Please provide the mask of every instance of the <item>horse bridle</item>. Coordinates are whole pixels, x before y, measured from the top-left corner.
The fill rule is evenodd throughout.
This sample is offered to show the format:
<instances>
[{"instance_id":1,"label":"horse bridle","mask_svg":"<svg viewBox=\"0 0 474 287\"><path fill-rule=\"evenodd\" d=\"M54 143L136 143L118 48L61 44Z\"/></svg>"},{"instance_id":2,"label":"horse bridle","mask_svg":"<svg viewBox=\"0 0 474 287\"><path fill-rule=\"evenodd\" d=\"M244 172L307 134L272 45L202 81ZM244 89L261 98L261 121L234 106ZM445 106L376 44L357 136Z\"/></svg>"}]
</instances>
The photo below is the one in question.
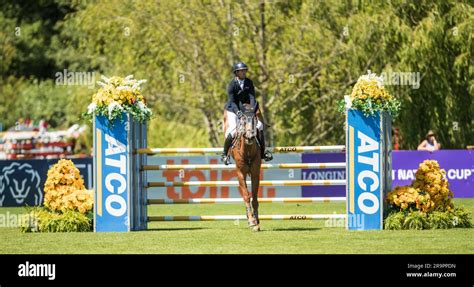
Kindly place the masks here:
<instances>
[{"instance_id":1,"label":"horse bridle","mask_svg":"<svg viewBox=\"0 0 474 287\"><path fill-rule=\"evenodd\" d=\"M252 111L250 112L244 112L242 117L241 117L239 121L238 134L238 139L243 134L245 139L245 143L249 145L250 144L252 143L249 141L257 136L257 118L254 112Z\"/></svg>"}]
</instances>

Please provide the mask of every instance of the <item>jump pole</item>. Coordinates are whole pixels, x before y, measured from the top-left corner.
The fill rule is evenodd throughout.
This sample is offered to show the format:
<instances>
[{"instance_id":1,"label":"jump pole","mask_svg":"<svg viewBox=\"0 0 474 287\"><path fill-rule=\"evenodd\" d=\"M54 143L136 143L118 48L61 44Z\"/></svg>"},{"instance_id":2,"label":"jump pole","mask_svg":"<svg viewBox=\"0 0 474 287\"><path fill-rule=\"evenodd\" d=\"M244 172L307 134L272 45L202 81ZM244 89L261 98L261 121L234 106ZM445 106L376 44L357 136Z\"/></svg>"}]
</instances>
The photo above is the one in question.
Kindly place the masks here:
<instances>
[{"instance_id":1,"label":"jump pole","mask_svg":"<svg viewBox=\"0 0 474 287\"><path fill-rule=\"evenodd\" d=\"M146 178L146 172L140 172L146 165L146 158L148 154L193 153L201 154L218 152L221 148L194 149L190 148L174 149L150 149L146 147L146 126L137 122L128 114L124 113L122 117L111 123L104 117L95 117L93 130L94 140L94 231L99 232L120 232L146 229L148 220L146 189L149 185ZM385 204L384 198L391 186L391 117L386 113L378 113L367 117L359 111L347 109L346 114L346 146L308 147L279 147L273 148L273 152L346 152L346 179L344 183L346 187L346 229L351 230L364 230L383 229L384 208Z\"/></svg>"}]
</instances>

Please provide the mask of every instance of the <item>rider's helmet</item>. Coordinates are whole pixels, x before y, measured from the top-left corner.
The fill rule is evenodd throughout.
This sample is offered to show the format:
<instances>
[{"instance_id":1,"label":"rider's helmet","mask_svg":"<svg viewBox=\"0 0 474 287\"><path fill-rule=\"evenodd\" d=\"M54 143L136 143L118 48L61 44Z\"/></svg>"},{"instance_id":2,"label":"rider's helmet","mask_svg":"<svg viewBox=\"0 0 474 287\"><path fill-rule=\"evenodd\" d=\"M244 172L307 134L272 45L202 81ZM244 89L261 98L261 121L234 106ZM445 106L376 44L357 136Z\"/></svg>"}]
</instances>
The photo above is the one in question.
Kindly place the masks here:
<instances>
[{"instance_id":1,"label":"rider's helmet","mask_svg":"<svg viewBox=\"0 0 474 287\"><path fill-rule=\"evenodd\" d=\"M235 74L236 71L241 70L248 70L248 66L244 63L243 62L239 62L235 64L234 64L232 68L232 72Z\"/></svg>"}]
</instances>

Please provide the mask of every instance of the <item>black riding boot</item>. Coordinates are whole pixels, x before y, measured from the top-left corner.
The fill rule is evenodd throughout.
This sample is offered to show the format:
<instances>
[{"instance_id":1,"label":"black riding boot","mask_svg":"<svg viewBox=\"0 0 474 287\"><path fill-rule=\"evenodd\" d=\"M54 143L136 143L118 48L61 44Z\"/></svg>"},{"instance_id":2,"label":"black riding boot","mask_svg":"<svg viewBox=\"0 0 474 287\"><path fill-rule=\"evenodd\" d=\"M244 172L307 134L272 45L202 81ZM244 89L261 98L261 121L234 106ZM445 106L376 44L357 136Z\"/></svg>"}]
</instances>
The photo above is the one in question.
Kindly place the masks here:
<instances>
[{"instance_id":1,"label":"black riding boot","mask_svg":"<svg viewBox=\"0 0 474 287\"><path fill-rule=\"evenodd\" d=\"M264 133L263 131L259 131L259 135L260 149L261 157L262 161L264 159L265 147L265 140Z\"/></svg>"},{"instance_id":2,"label":"black riding boot","mask_svg":"<svg viewBox=\"0 0 474 287\"><path fill-rule=\"evenodd\" d=\"M222 155L222 159L223 159L225 165L229 165L230 163L230 157L228 154L229 148L230 148L232 144L233 138L231 134L229 134L225 140L224 146L224 150Z\"/></svg>"},{"instance_id":3,"label":"black riding boot","mask_svg":"<svg viewBox=\"0 0 474 287\"><path fill-rule=\"evenodd\" d=\"M259 133L259 137L261 152L261 159L267 161L267 162L273 159L273 157L269 151L265 151L265 139L264 132L262 131L260 132Z\"/></svg>"}]
</instances>

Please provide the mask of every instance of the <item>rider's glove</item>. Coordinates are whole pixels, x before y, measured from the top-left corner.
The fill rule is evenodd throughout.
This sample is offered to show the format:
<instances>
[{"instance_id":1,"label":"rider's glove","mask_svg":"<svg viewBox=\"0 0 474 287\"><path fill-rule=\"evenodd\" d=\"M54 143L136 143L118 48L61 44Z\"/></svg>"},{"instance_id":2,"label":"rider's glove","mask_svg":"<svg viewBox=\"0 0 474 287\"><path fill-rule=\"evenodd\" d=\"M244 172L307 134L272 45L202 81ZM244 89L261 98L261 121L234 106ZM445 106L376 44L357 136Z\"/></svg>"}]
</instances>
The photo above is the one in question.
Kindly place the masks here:
<instances>
[{"instance_id":1,"label":"rider's glove","mask_svg":"<svg viewBox=\"0 0 474 287\"><path fill-rule=\"evenodd\" d=\"M237 111L237 115L239 119L243 116L243 115L242 111L238 110L240 111Z\"/></svg>"}]
</instances>

